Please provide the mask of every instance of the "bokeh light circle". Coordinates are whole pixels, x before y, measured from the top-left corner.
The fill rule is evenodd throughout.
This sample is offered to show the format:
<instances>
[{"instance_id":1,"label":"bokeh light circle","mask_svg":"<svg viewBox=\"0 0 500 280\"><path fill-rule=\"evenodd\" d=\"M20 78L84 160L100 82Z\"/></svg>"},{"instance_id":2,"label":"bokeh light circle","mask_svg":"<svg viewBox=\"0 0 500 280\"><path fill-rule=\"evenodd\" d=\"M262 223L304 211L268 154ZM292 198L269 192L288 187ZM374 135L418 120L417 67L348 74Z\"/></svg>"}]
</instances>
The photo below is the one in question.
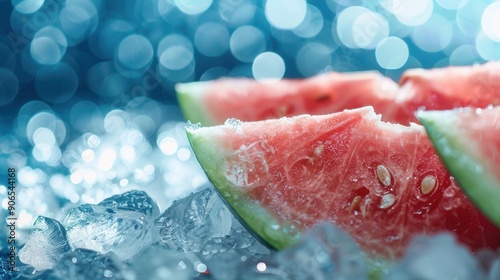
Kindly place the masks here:
<instances>
[{"instance_id":1,"label":"bokeh light circle","mask_svg":"<svg viewBox=\"0 0 500 280\"><path fill-rule=\"evenodd\" d=\"M18 93L19 87L19 82L16 76L13 72L8 69L0 67L0 106L6 105L13 101Z\"/></svg>"},{"instance_id":2,"label":"bokeh light circle","mask_svg":"<svg viewBox=\"0 0 500 280\"><path fill-rule=\"evenodd\" d=\"M172 34L163 38L158 45L157 55L158 57L160 74L164 77L172 81L179 81L187 79L193 74L195 62L193 46L190 40L182 35L176 34Z\"/></svg>"},{"instance_id":3,"label":"bokeh light circle","mask_svg":"<svg viewBox=\"0 0 500 280\"><path fill-rule=\"evenodd\" d=\"M324 20L323 16L320 10L316 6L308 4L306 14L304 20L297 27L292 30L297 35L303 38L311 38L317 35L321 30L323 28Z\"/></svg>"},{"instance_id":4,"label":"bokeh light circle","mask_svg":"<svg viewBox=\"0 0 500 280\"><path fill-rule=\"evenodd\" d=\"M197 48L200 52L206 56L213 57L219 56L223 54L228 50L229 46L229 39L230 35L227 29L224 25L218 23L212 22L208 22L200 26L196 31L194 38L194 42Z\"/></svg>"},{"instance_id":5,"label":"bokeh light circle","mask_svg":"<svg viewBox=\"0 0 500 280\"><path fill-rule=\"evenodd\" d=\"M492 2L489 6L487 6L482 15L481 22L481 26L484 33L491 39L495 41L500 42L500 2Z\"/></svg>"},{"instance_id":6,"label":"bokeh light circle","mask_svg":"<svg viewBox=\"0 0 500 280\"><path fill-rule=\"evenodd\" d=\"M66 137L67 133L66 127L64 122L57 116L53 112L47 111L42 111L32 116L26 126L26 134L31 144L36 145L35 138L35 133L41 128L45 128L51 131L55 140L54 143L61 145L64 141Z\"/></svg>"},{"instance_id":7,"label":"bokeh light circle","mask_svg":"<svg viewBox=\"0 0 500 280\"><path fill-rule=\"evenodd\" d=\"M118 45L116 42L120 42L127 36L133 33L135 27L130 23L124 20L112 19L100 24L101 28L95 32L95 38L90 38L95 40L91 46L96 46L95 48L98 55L108 59L113 59Z\"/></svg>"},{"instance_id":8,"label":"bokeh light circle","mask_svg":"<svg viewBox=\"0 0 500 280\"><path fill-rule=\"evenodd\" d=\"M307 4L305 0L287 0L286 4L281 0L267 0L265 6L265 13L268 20L270 24L276 28L281 29L292 29L300 25L300 24L304 19L306 14L307 8Z\"/></svg>"},{"instance_id":9,"label":"bokeh light circle","mask_svg":"<svg viewBox=\"0 0 500 280\"><path fill-rule=\"evenodd\" d=\"M217 79L226 76L228 76L229 72L226 68L220 67L214 67L209 69L202 74L200 78L200 81L205 81Z\"/></svg>"},{"instance_id":10,"label":"bokeh light circle","mask_svg":"<svg viewBox=\"0 0 500 280\"><path fill-rule=\"evenodd\" d=\"M149 40L145 37L137 34L133 34L128 36L120 42L120 44L117 50L117 57L120 63L124 66L128 68L133 70L137 70L145 67L152 62L153 54L153 48Z\"/></svg>"},{"instance_id":11,"label":"bokeh light circle","mask_svg":"<svg viewBox=\"0 0 500 280\"><path fill-rule=\"evenodd\" d=\"M219 0L217 4L218 4L218 11L221 17L225 22L231 26L240 26L249 23L253 18L257 9L257 8L251 1L247 0Z\"/></svg>"},{"instance_id":12,"label":"bokeh light circle","mask_svg":"<svg viewBox=\"0 0 500 280\"><path fill-rule=\"evenodd\" d=\"M381 15L371 11L364 7L358 6L353 6L343 10L338 17L337 22L336 30L339 38L343 44L350 48L355 48L374 49L380 41L389 35L389 25L386 19Z\"/></svg>"},{"instance_id":13,"label":"bokeh light circle","mask_svg":"<svg viewBox=\"0 0 500 280\"><path fill-rule=\"evenodd\" d=\"M454 50L450 56L449 59L450 65L460 65L464 66L466 65L470 65L477 61L479 56L476 49L473 45L471 45L465 44L467 45L462 45Z\"/></svg>"},{"instance_id":14,"label":"bokeh light circle","mask_svg":"<svg viewBox=\"0 0 500 280\"><path fill-rule=\"evenodd\" d=\"M253 26L246 25L238 28L233 32L230 38L230 48L232 53L239 61L248 63L253 61L256 56L266 50L266 41L263 32Z\"/></svg>"},{"instance_id":15,"label":"bokeh light circle","mask_svg":"<svg viewBox=\"0 0 500 280\"><path fill-rule=\"evenodd\" d=\"M429 19L433 12L434 5L432 0L421 0L417 1L411 0L394 0L392 1L385 1L383 4L385 8L395 15L398 20L402 23L409 26L416 26L425 23Z\"/></svg>"},{"instance_id":16,"label":"bokeh light circle","mask_svg":"<svg viewBox=\"0 0 500 280\"><path fill-rule=\"evenodd\" d=\"M375 51L376 60L381 67L389 70L393 70L401 68L407 61L409 56L409 50L407 45L402 39L395 37L390 36L384 39L379 43Z\"/></svg>"},{"instance_id":17,"label":"bokeh light circle","mask_svg":"<svg viewBox=\"0 0 500 280\"><path fill-rule=\"evenodd\" d=\"M67 0L65 5L59 15L59 20L61 29L65 34L68 39L70 45L75 45L84 39L97 27L98 21L98 13L97 9L92 1Z\"/></svg>"},{"instance_id":18,"label":"bokeh light circle","mask_svg":"<svg viewBox=\"0 0 500 280\"><path fill-rule=\"evenodd\" d=\"M468 1L463 7L459 8L456 13L456 22L458 26L462 33L471 37L476 37L481 30L482 29L481 24L483 12L487 6L487 4L480 0Z\"/></svg>"},{"instance_id":19,"label":"bokeh light circle","mask_svg":"<svg viewBox=\"0 0 500 280\"><path fill-rule=\"evenodd\" d=\"M450 43L452 39L453 35L453 28L451 24L447 19L442 16L435 14L425 23L414 28L411 35L412 39L419 48L425 51L430 52L436 52L441 51L447 47Z\"/></svg>"},{"instance_id":20,"label":"bokeh light circle","mask_svg":"<svg viewBox=\"0 0 500 280\"><path fill-rule=\"evenodd\" d=\"M255 79L260 82L267 83L273 83L278 81L284 76L285 70L285 63L281 56L273 52L266 52L258 55L255 59L252 65L252 72Z\"/></svg>"},{"instance_id":21,"label":"bokeh light circle","mask_svg":"<svg viewBox=\"0 0 500 280\"><path fill-rule=\"evenodd\" d=\"M66 51L67 45L67 40L63 32L57 28L52 26L48 26L43 28L36 33L33 40L32 40L30 49L32 58L37 62L44 65L50 65L58 63L64 55Z\"/></svg>"},{"instance_id":22,"label":"bokeh light circle","mask_svg":"<svg viewBox=\"0 0 500 280\"><path fill-rule=\"evenodd\" d=\"M23 14L32 14L36 12L42 7L45 2L45 0L11 0L13 6L15 10Z\"/></svg>"},{"instance_id":23,"label":"bokeh light circle","mask_svg":"<svg viewBox=\"0 0 500 280\"><path fill-rule=\"evenodd\" d=\"M183 69L189 65L193 60L194 56L192 51L185 47L181 45L176 45L168 48L162 53L159 59L160 64L164 67L171 70L179 70Z\"/></svg>"},{"instance_id":24,"label":"bokeh light circle","mask_svg":"<svg viewBox=\"0 0 500 280\"><path fill-rule=\"evenodd\" d=\"M56 65L46 66L41 67L37 72L35 76L35 88L38 95L44 101L52 103L61 103L69 100L74 95L79 84L79 80L77 75L73 68L63 62Z\"/></svg>"},{"instance_id":25,"label":"bokeh light circle","mask_svg":"<svg viewBox=\"0 0 500 280\"><path fill-rule=\"evenodd\" d=\"M446 9L453 10L459 9L460 8L467 4L470 0L436 0L437 4L442 7ZM471 0L474 1L476 0Z\"/></svg>"},{"instance_id":26,"label":"bokeh light circle","mask_svg":"<svg viewBox=\"0 0 500 280\"><path fill-rule=\"evenodd\" d=\"M196 15L202 13L208 9L212 3L212 0L195 0L197 1L189 0L174 0L175 3L178 8L184 13L190 15Z\"/></svg>"},{"instance_id":27,"label":"bokeh light circle","mask_svg":"<svg viewBox=\"0 0 500 280\"><path fill-rule=\"evenodd\" d=\"M476 48L479 55L485 60L500 60L500 42L494 41L483 32L480 32L477 37L476 40Z\"/></svg>"}]
</instances>

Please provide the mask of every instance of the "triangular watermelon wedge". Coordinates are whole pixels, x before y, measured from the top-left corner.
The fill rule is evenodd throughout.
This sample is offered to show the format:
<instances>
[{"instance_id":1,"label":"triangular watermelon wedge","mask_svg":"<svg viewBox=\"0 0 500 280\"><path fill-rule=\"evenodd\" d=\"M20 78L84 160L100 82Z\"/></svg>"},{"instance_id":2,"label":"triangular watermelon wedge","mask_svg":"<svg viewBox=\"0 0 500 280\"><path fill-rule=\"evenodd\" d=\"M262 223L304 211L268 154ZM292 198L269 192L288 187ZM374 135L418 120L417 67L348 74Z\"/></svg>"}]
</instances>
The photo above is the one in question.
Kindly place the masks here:
<instances>
[{"instance_id":1,"label":"triangular watermelon wedge","mask_svg":"<svg viewBox=\"0 0 500 280\"><path fill-rule=\"evenodd\" d=\"M176 89L178 100L186 119L194 123L199 122L203 125L210 125L223 124L227 118L235 118L245 121L253 121L305 114L325 114L369 105L379 108L389 108L398 90L398 85L390 79L383 76L377 72L372 71L368 72L344 73L331 72L319 75L306 79L284 79L272 84L262 83L252 79L244 78L225 78L213 81L197 82L176 85Z\"/></svg>"},{"instance_id":2,"label":"triangular watermelon wedge","mask_svg":"<svg viewBox=\"0 0 500 280\"><path fill-rule=\"evenodd\" d=\"M493 107L485 109L473 109L467 108L444 111L423 111L418 113L418 117L424 125L430 138L448 170L455 178L465 192L471 199L496 225L500 227L500 107Z\"/></svg>"},{"instance_id":3,"label":"triangular watermelon wedge","mask_svg":"<svg viewBox=\"0 0 500 280\"><path fill-rule=\"evenodd\" d=\"M261 83L255 80L243 78L225 78L213 81L182 84L176 86L178 100L186 119L194 123L200 122L204 125L222 124L227 118L235 118L245 121L253 121L305 114L319 115L367 106L373 106L376 112L382 115L382 120L389 122L407 125L411 122L417 122L415 112L422 109L433 110L442 110L468 106L479 108L484 108L491 104L500 104L500 62L489 62L482 65L440 68L430 70L412 69L404 72L398 84L376 72L335 73L331 72L305 79L290 80L285 79L272 84Z\"/></svg>"},{"instance_id":4,"label":"triangular watermelon wedge","mask_svg":"<svg viewBox=\"0 0 500 280\"><path fill-rule=\"evenodd\" d=\"M255 122L242 122L232 119L227 121L225 125L210 127L188 126L187 133L194 152L211 181L222 196L253 232L275 248L282 249L294 243L303 231L322 221L332 222L350 234L370 256L387 259L392 259L401 255L413 235L420 234L431 234L446 230L456 233L460 241L472 249L500 247L500 231L475 209L450 176L437 155L422 126L418 125L404 126L382 122L371 106L327 115L313 116L307 115Z\"/></svg>"}]
</instances>

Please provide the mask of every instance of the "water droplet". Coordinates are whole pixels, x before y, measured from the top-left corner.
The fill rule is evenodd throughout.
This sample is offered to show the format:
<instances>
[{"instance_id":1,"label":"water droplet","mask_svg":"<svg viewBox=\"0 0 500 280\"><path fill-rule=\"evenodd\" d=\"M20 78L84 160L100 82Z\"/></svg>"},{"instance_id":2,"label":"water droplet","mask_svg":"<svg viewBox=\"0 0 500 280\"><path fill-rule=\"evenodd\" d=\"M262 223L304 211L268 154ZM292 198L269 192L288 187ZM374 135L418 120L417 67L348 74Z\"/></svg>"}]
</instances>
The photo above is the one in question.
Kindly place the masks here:
<instances>
[{"instance_id":1,"label":"water droplet","mask_svg":"<svg viewBox=\"0 0 500 280\"><path fill-rule=\"evenodd\" d=\"M239 120L234 118L230 118L226 120L224 124L226 126L238 127L243 123Z\"/></svg>"},{"instance_id":2,"label":"water droplet","mask_svg":"<svg viewBox=\"0 0 500 280\"><path fill-rule=\"evenodd\" d=\"M318 156L323 153L324 149L324 145L320 145L316 147L314 151L314 155L317 156Z\"/></svg>"},{"instance_id":3,"label":"water droplet","mask_svg":"<svg viewBox=\"0 0 500 280\"><path fill-rule=\"evenodd\" d=\"M390 174L388 170L385 166L381 165L379 165L376 170L376 174L381 183L385 186L390 186L391 184L391 178Z\"/></svg>"},{"instance_id":4,"label":"water droplet","mask_svg":"<svg viewBox=\"0 0 500 280\"><path fill-rule=\"evenodd\" d=\"M436 181L436 177L433 175L426 175L422 180L420 185L421 189L421 192L425 195L426 195L432 192L432 191L435 187L437 182Z\"/></svg>"},{"instance_id":5,"label":"water droplet","mask_svg":"<svg viewBox=\"0 0 500 280\"><path fill-rule=\"evenodd\" d=\"M104 270L103 275L105 276L103 277L109 278L113 277L113 272L109 270Z\"/></svg>"},{"instance_id":6,"label":"water droplet","mask_svg":"<svg viewBox=\"0 0 500 280\"><path fill-rule=\"evenodd\" d=\"M384 209L386 209L390 207L395 203L396 199L394 195L392 194L385 194L381 199L379 206L379 208Z\"/></svg>"},{"instance_id":7,"label":"water droplet","mask_svg":"<svg viewBox=\"0 0 500 280\"><path fill-rule=\"evenodd\" d=\"M446 188L443 193L444 196L447 197L453 197L455 195L455 191L451 186L447 188Z\"/></svg>"},{"instance_id":8,"label":"water droplet","mask_svg":"<svg viewBox=\"0 0 500 280\"><path fill-rule=\"evenodd\" d=\"M192 123L188 120L185 126L185 129L188 130L195 130L200 128L201 126L201 124L199 123Z\"/></svg>"}]
</instances>

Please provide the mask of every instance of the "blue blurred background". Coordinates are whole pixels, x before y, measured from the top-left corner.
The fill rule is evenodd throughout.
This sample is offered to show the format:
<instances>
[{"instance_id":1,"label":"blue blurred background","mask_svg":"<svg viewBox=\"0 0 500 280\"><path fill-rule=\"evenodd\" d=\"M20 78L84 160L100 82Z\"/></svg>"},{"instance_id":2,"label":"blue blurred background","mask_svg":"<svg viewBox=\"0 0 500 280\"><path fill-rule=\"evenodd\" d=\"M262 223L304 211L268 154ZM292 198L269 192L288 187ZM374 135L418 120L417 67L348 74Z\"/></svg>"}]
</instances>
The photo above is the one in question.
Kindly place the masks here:
<instances>
[{"instance_id":1,"label":"blue blurred background","mask_svg":"<svg viewBox=\"0 0 500 280\"><path fill-rule=\"evenodd\" d=\"M224 76L280 79L308 77L322 72L376 70L396 80L406 68L427 68L470 64L500 59L500 2L477 0L266 0L0 0L0 175L5 178L8 166L18 169L18 221L20 229L29 229L38 215L59 218L64 217L64 210L75 204L97 202L110 195L133 189L144 189L156 199L163 211L174 200L206 184L206 179L192 154L184 134L184 123L175 98L174 87L176 83L215 79ZM0 217L6 217L7 198L5 185L0 185L1 208Z\"/></svg>"}]
</instances>

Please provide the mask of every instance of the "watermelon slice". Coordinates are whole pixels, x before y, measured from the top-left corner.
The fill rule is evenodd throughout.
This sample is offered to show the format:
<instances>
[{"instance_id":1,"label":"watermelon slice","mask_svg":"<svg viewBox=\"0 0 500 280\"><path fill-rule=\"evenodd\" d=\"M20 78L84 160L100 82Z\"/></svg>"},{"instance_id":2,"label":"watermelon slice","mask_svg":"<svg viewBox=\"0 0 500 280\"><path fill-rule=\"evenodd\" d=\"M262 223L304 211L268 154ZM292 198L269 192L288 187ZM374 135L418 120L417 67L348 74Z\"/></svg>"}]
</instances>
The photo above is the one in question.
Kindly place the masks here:
<instances>
[{"instance_id":1,"label":"watermelon slice","mask_svg":"<svg viewBox=\"0 0 500 280\"><path fill-rule=\"evenodd\" d=\"M496 225L500 227L500 106L484 109L460 109L444 111L427 111L419 112L418 117L426 128L429 136L450 173L454 176L464 191L471 199Z\"/></svg>"},{"instance_id":2,"label":"watermelon slice","mask_svg":"<svg viewBox=\"0 0 500 280\"><path fill-rule=\"evenodd\" d=\"M207 82L180 84L176 87L179 103L187 119L195 123L199 122L204 125L222 124L227 118L235 118L245 121L252 121L304 114L325 114L372 105L376 112L381 114L384 121L408 125L411 122L418 122L414 114L418 109L440 110L466 106L483 108L491 104L500 104L500 62L490 62L485 64L469 67L452 67L430 70L417 69L409 70L403 74L399 86L391 80L375 72L350 73L346 74L332 72L301 80L282 80L273 84L260 83L250 79L223 79Z\"/></svg>"},{"instance_id":3,"label":"watermelon slice","mask_svg":"<svg viewBox=\"0 0 500 280\"><path fill-rule=\"evenodd\" d=\"M351 235L370 256L389 260L400 256L413 235L434 233L446 230L456 233L460 241L472 249L500 247L500 230L485 218L467 199L440 161L422 126L414 124L407 126L382 122L371 106L327 115L313 116L308 115L255 122L241 122L231 118L224 125L211 127L187 126L187 133L194 152L208 176L219 192L250 229L273 247L279 249L287 247L295 242L303 231L322 221L333 222Z\"/></svg>"}]
</instances>

